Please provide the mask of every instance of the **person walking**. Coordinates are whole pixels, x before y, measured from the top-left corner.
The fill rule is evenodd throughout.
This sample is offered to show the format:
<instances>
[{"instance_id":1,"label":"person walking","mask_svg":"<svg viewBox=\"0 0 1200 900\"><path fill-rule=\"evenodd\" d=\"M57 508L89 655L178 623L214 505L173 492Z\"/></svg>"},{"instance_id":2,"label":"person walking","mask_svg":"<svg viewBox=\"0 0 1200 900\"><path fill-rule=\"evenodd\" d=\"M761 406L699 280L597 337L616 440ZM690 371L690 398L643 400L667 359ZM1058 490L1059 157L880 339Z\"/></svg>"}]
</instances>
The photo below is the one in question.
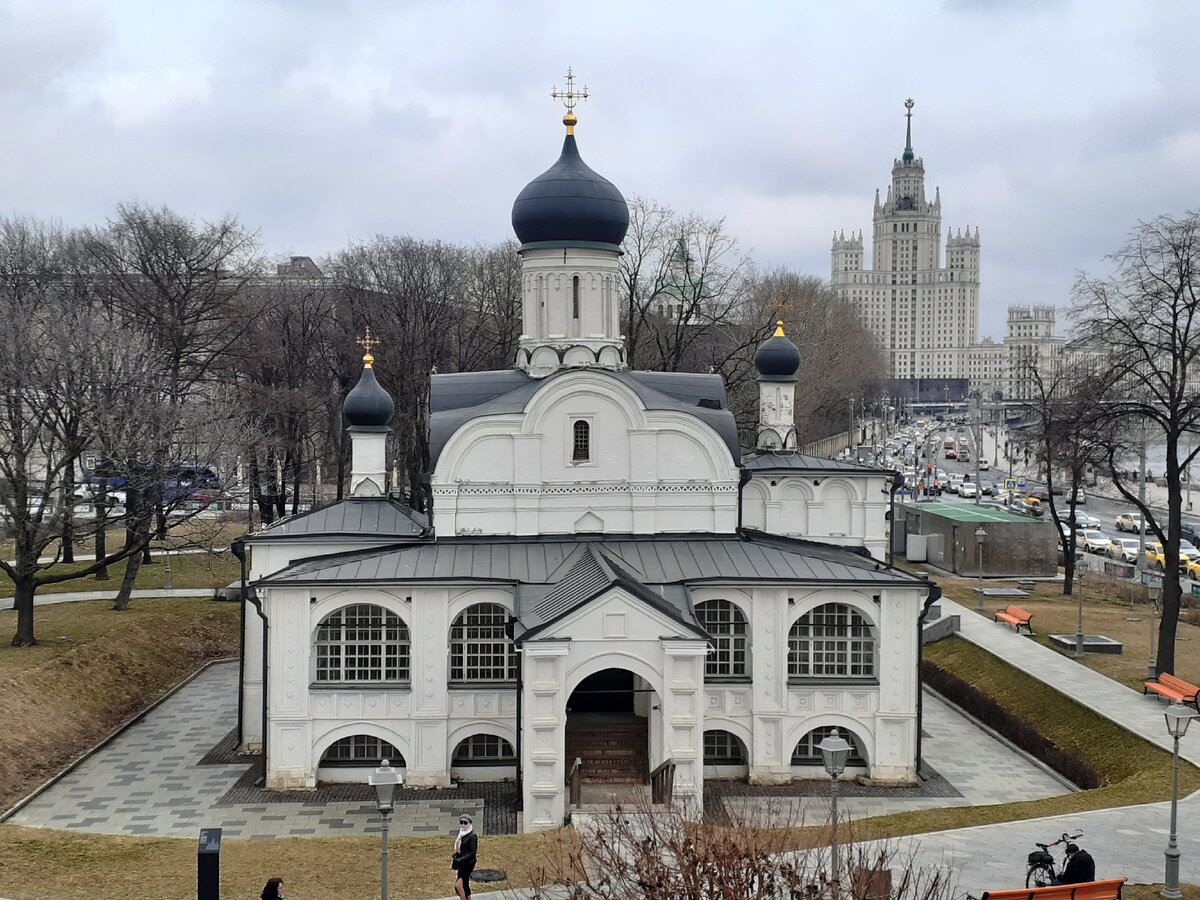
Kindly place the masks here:
<instances>
[{"instance_id":1,"label":"person walking","mask_svg":"<svg viewBox=\"0 0 1200 900\"><path fill-rule=\"evenodd\" d=\"M279 877L271 877L267 882L261 894L261 900L280 900L284 897L283 888L283 880Z\"/></svg>"},{"instance_id":2,"label":"person walking","mask_svg":"<svg viewBox=\"0 0 1200 900\"><path fill-rule=\"evenodd\" d=\"M471 895L470 877L476 863L478 844L478 836L473 830L473 822L470 815L464 814L459 817L460 830L455 840L453 862L453 867L456 871L455 891L460 900L467 900Z\"/></svg>"}]
</instances>

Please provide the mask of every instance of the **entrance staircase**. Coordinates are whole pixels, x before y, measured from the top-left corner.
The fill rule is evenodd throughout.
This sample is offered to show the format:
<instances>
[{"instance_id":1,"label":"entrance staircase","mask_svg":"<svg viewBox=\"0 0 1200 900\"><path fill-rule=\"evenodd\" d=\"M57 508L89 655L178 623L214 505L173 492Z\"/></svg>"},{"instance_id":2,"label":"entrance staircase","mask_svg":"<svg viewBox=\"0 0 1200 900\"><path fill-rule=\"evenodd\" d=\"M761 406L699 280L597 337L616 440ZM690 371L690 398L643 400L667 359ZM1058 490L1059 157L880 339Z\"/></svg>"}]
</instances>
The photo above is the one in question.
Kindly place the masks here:
<instances>
[{"instance_id":1,"label":"entrance staircase","mask_svg":"<svg viewBox=\"0 0 1200 900\"><path fill-rule=\"evenodd\" d=\"M649 775L648 754L648 728L647 719L629 715L575 713L568 720L566 739L566 755L568 770L576 758L582 760L581 780L585 784L646 784Z\"/></svg>"}]
</instances>

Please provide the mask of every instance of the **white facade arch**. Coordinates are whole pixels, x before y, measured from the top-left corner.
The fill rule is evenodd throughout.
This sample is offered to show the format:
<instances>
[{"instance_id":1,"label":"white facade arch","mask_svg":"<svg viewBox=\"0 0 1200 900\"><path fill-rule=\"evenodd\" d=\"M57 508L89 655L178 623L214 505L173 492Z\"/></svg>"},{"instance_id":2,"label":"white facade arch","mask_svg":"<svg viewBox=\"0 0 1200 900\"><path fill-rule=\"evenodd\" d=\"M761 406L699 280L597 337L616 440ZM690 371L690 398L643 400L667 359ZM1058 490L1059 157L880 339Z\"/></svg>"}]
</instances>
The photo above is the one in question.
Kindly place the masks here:
<instances>
[{"instance_id":1,"label":"white facade arch","mask_svg":"<svg viewBox=\"0 0 1200 900\"><path fill-rule=\"evenodd\" d=\"M793 723L785 732L785 746L789 763L796 746L802 738L815 729L827 727L835 727L843 734L851 734L858 738L868 772L873 765L875 737L873 730L866 720L835 713L827 713L814 715ZM825 770L818 766L823 776Z\"/></svg>"}]
</instances>

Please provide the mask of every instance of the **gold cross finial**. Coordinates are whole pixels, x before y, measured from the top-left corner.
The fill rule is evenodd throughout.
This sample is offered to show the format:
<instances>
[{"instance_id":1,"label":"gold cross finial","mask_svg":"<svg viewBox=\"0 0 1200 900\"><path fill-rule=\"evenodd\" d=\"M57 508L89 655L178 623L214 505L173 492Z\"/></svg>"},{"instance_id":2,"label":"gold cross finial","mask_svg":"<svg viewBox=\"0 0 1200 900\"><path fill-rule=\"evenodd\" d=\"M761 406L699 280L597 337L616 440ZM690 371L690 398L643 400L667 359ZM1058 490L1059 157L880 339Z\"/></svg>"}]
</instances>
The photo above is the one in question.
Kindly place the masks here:
<instances>
[{"instance_id":1,"label":"gold cross finial","mask_svg":"<svg viewBox=\"0 0 1200 900\"><path fill-rule=\"evenodd\" d=\"M777 294L778 299L776 303L767 304L766 308L775 311L776 315L780 317L777 321L777 327L774 336L784 336L782 316L783 310L794 308L791 304L786 302L784 289L780 288Z\"/></svg>"},{"instance_id":2,"label":"gold cross finial","mask_svg":"<svg viewBox=\"0 0 1200 900\"><path fill-rule=\"evenodd\" d=\"M364 367L368 369L372 368L374 358L370 351L381 343L378 339L372 337L369 325L365 329L365 337L356 340L356 343L364 348L365 352L363 359Z\"/></svg>"},{"instance_id":3,"label":"gold cross finial","mask_svg":"<svg viewBox=\"0 0 1200 900\"><path fill-rule=\"evenodd\" d=\"M567 133L572 135L574 126L578 121L573 111L579 99L587 100L589 95L586 84L580 92L575 89L574 84L575 78L572 67L568 67L566 78L566 88L565 92L559 92L556 85L552 89L551 99L562 100L567 112L563 119L563 123L567 126Z\"/></svg>"}]
</instances>

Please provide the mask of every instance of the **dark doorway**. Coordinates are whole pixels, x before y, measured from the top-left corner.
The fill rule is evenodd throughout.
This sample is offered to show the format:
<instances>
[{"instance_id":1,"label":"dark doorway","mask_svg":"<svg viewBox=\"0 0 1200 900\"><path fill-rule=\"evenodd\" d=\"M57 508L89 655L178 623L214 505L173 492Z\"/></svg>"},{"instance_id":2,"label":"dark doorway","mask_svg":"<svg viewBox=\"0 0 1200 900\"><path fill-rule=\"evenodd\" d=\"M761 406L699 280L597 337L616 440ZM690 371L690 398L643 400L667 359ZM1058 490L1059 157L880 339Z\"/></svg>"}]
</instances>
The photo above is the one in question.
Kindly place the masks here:
<instances>
[{"instance_id":1,"label":"dark doorway","mask_svg":"<svg viewBox=\"0 0 1200 900\"><path fill-rule=\"evenodd\" d=\"M618 669L606 669L585 678L573 692L568 702L568 712L573 713L617 713L634 714L634 675L630 671Z\"/></svg>"}]
</instances>

